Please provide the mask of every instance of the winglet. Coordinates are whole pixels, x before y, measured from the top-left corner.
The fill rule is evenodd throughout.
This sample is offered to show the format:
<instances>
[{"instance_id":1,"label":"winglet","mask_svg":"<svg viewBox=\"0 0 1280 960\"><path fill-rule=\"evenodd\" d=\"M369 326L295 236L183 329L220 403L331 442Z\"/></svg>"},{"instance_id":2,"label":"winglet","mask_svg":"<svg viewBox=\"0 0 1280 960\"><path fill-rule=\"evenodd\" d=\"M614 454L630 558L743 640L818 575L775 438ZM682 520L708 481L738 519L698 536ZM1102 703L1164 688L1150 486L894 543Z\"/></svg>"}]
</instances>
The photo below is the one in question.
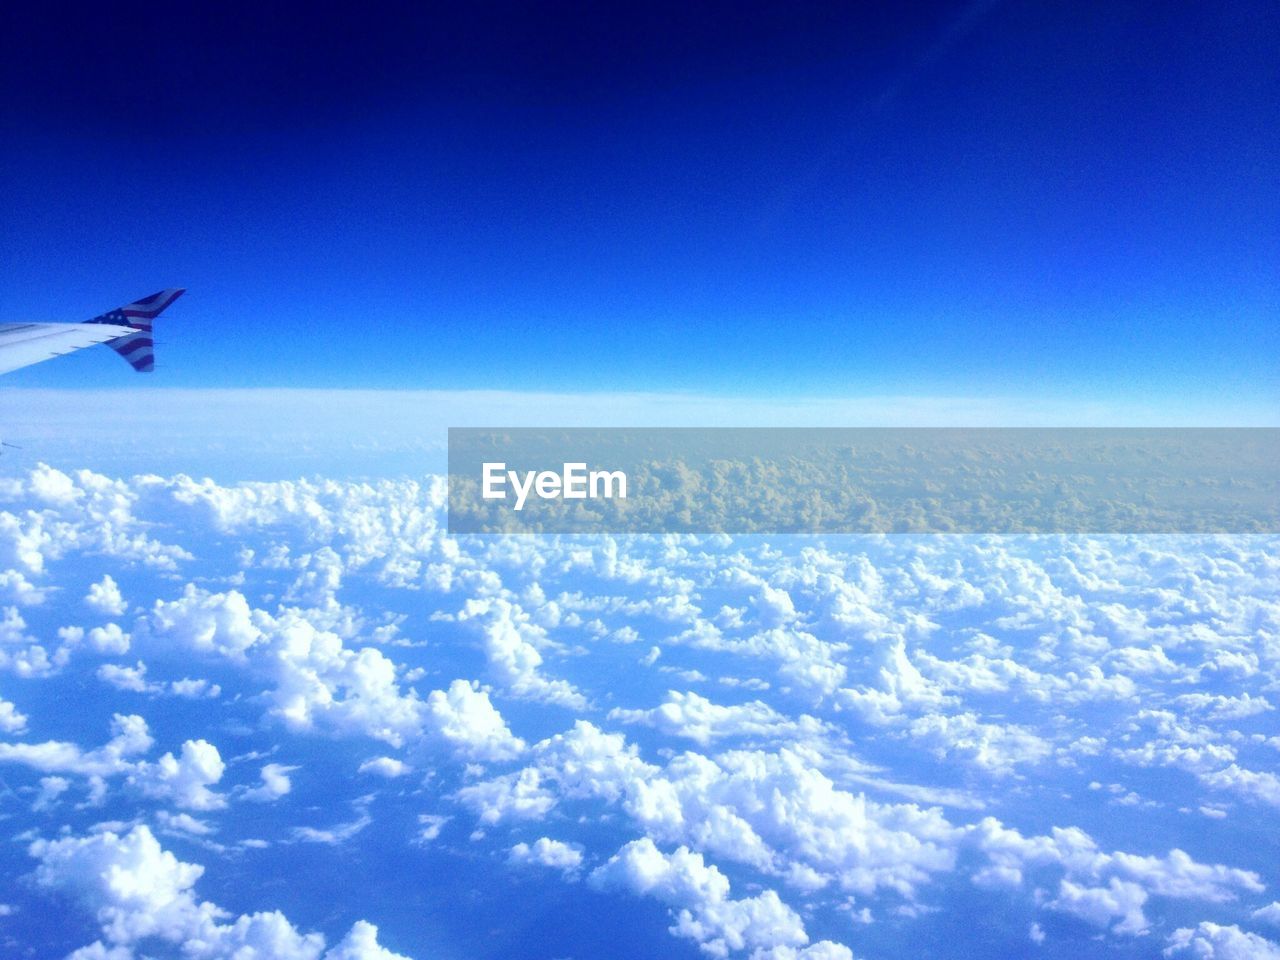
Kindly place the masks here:
<instances>
[{"instance_id":1,"label":"winglet","mask_svg":"<svg viewBox=\"0 0 1280 960\"><path fill-rule=\"evenodd\" d=\"M152 321L186 291L181 288L172 288L156 293L85 322L129 326L138 332L110 340L105 344L116 351L138 372L150 372L154 370L154 351L152 335Z\"/></svg>"}]
</instances>

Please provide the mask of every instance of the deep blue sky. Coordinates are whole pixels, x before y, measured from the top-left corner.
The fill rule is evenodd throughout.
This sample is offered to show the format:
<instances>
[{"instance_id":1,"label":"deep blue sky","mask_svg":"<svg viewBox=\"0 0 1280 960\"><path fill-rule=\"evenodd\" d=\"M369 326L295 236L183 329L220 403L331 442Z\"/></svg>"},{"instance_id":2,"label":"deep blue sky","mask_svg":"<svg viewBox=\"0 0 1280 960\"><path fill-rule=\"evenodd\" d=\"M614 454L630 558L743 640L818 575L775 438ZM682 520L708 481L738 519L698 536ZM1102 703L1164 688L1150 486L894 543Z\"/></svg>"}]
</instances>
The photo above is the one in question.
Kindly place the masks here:
<instances>
[{"instance_id":1,"label":"deep blue sky","mask_svg":"<svg viewBox=\"0 0 1280 960\"><path fill-rule=\"evenodd\" d=\"M233 12L35 4L0 14L0 195L3 199L0 318L78 320L169 284L189 287L161 341L154 384L688 390L743 394L1021 394L1280 401L1280 70L1280 9L1270 0L1229 0L1222 4L1076 3L883 4L867 10L806 3L363 5L359 21L322 9ZM125 364L97 349L6 377L6 385L135 384Z\"/></svg>"}]
</instances>

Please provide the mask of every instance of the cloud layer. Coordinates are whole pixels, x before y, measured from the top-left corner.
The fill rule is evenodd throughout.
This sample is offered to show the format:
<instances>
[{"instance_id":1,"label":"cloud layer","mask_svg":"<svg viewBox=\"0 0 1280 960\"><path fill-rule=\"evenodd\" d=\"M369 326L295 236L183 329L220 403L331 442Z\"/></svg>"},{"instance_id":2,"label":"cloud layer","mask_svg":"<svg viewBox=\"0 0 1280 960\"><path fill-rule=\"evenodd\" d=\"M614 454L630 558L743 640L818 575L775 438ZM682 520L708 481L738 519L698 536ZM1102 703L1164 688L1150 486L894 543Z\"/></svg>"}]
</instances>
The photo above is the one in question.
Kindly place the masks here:
<instances>
[{"instance_id":1,"label":"cloud layer","mask_svg":"<svg viewBox=\"0 0 1280 960\"><path fill-rule=\"evenodd\" d=\"M905 937L958 957L940 917L962 918L1006 956L1038 944L1098 957L1131 944L1173 957L1273 957L1277 879L1264 828L1280 811L1280 543L1269 537L451 538L444 533L441 480L303 480L225 485L184 475L116 478L44 467L0 481L0 767L19 850L0 863L14 890L29 875L31 895L7 919L38 916L46 897L66 896L95 934L74 955L118 960L172 951L193 957L382 958L436 955L443 934L390 907L378 874L401 870L442 899L462 903L466 883L572 898L579 924L617 900L645 905L677 951L776 960L893 956ZM255 870L308 886L293 865L331 854L371 866L367 892L304 924L284 887L261 886L262 906L223 908L196 888L252 883ZM26 935L59 942L55 927L32 920ZM570 937L549 928L523 936Z\"/></svg>"}]
</instances>

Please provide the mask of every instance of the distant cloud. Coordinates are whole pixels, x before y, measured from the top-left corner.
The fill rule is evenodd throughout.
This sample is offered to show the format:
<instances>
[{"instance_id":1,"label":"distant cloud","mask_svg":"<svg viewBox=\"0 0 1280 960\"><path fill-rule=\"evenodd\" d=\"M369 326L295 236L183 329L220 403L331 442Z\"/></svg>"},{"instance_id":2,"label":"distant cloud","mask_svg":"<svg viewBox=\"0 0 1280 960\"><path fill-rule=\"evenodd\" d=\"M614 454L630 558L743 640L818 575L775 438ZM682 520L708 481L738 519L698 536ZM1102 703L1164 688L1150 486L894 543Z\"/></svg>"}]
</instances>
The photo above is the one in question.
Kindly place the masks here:
<instances>
[{"instance_id":1,"label":"distant cloud","mask_svg":"<svg viewBox=\"0 0 1280 960\"><path fill-rule=\"evenodd\" d=\"M1106 397L887 395L818 398L684 393L455 391L280 389L165 389L159 406L121 404L119 390L63 390L5 387L0 393L9 426L6 438L22 447L21 457L117 472L164 470L229 479L264 475L288 476L317 471L336 474L391 475L443 470L445 431L449 426L801 426L1277 426L1274 407L1164 399L1150 403ZM40 479L39 489L50 504L75 495L52 474ZM6 456L2 467L10 470L17 457ZM111 408L108 420L96 413Z\"/></svg>"}]
</instances>

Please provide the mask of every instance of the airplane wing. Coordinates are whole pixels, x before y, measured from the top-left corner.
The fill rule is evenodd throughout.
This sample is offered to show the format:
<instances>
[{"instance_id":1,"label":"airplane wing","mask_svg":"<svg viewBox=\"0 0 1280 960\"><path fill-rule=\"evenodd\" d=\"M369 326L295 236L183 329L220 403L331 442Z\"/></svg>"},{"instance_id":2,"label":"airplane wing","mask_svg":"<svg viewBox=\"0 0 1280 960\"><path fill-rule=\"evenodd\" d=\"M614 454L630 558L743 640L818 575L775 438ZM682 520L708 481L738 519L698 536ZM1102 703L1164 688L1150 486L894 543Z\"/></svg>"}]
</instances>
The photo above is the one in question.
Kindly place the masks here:
<instances>
[{"instance_id":1,"label":"airplane wing","mask_svg":"<svg viewBox=\"0 0 1280 960\"><path fill-rule=\"evenodd\" d=\"M77 350L136 333L131 327L111 324L43 323L0 323L0 374L5 373Z\"/></svg>"},{"instance_id":2,"label":"airplane wing","mask_svg":"<svg viewBox=\"0 0 1280 960\"><path fill-rule=\"evenodd\" d=\"M105 342L138 372L151 372L154 368L152 328L154 319L186 291L172 287L78 324L54 323L0 323L0 374L69 353L74 350Z\"/></svg>"}]
</instances>

